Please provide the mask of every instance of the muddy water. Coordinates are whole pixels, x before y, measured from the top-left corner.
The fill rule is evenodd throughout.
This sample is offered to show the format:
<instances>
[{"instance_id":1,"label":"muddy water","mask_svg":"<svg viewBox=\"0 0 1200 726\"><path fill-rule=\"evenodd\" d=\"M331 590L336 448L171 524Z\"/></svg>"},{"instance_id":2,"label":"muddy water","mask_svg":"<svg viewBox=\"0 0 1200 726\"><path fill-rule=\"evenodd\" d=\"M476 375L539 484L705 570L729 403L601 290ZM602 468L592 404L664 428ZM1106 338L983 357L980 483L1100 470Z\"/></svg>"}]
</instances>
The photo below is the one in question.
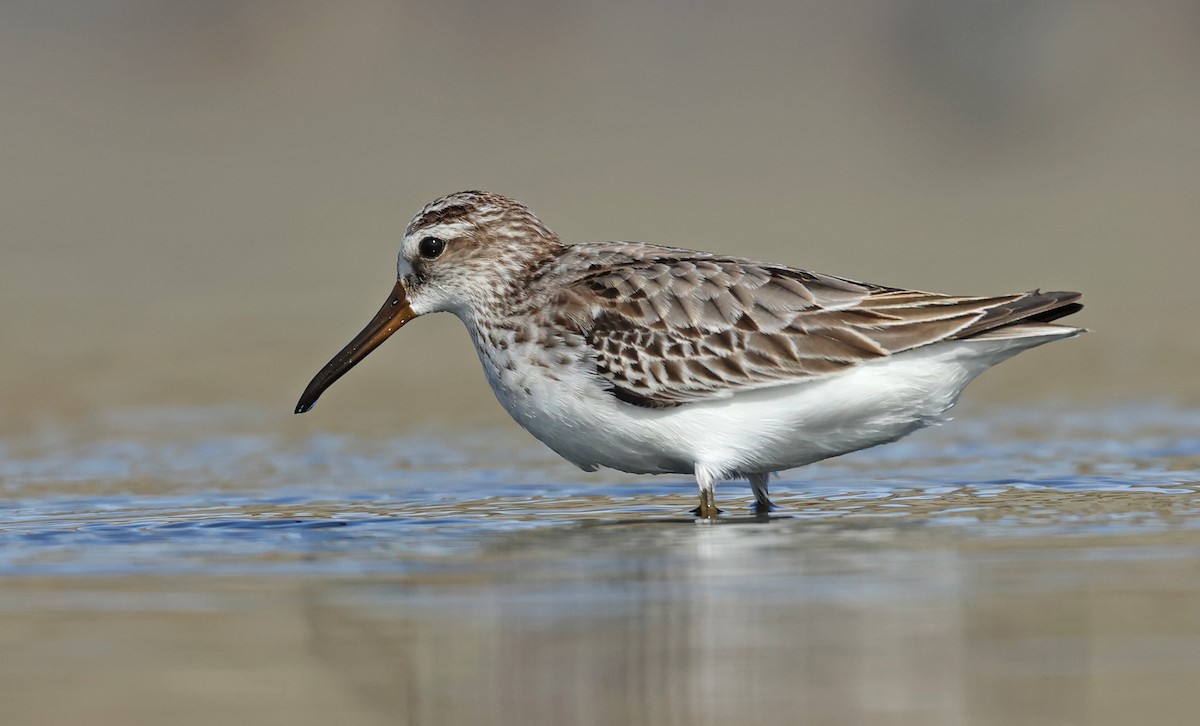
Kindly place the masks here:
<instances>
[{"instance_id":1,"label":"muddy water","mask_svg":"<svg viewBox=\"0 0 1200 726\"><path fill-rule=\"evenodd\" d=\"M1021 410L980 404L960 411L958 420L895 445L787 473L774 487L780 510L767 520L751 517L744 483L718 490L726 515L714 526L692 521L693 484L683 480L575 472L512 427L406 436L270 434L271 412L240 408L132 410L4 441L0 478L0 683L0 723L212 723L215 718L258 723L874 723L925 724L1190 723L1200 700L1200 414L1166 405L1080 409L1066 404Z\"/></svg>"}]
</instances>

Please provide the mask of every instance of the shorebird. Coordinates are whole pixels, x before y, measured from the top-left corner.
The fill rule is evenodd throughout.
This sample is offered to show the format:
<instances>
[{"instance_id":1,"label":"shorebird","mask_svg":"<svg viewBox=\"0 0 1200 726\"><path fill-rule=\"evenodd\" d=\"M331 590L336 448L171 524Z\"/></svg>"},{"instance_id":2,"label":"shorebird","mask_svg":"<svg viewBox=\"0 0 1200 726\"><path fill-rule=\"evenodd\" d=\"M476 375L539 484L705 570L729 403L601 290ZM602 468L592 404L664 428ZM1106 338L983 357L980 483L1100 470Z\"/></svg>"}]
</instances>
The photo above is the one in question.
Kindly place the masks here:
<instances>
[{"instance_id":1,"label":"shorebird","mask_svg":"<svg viewBox=\"0 0 1200 726\"><path fill-rule=\"evenodd\" d=\"M1084 332L1052 321L1080 310L1080 293L1034 291L994 296L955 296L877 285L780 265L686 249L629 242L566 245L522 203L498 194L467 190L442 197L425 206L409 223L400 246L394 290L372 321L313 378L297 403L296 414L310 410L322 392L406 323L427 313L450 312L465 324L494 394L513 419L561 456L587 471L607 467L635 474L692 474L700 491L699 517L716 517L715 485L722 480L748 478L759 514L772 510L767 481L773 473L896 440L943 418L967 384L986 369L1025 350Z\"/></svg>"}]
</instances>

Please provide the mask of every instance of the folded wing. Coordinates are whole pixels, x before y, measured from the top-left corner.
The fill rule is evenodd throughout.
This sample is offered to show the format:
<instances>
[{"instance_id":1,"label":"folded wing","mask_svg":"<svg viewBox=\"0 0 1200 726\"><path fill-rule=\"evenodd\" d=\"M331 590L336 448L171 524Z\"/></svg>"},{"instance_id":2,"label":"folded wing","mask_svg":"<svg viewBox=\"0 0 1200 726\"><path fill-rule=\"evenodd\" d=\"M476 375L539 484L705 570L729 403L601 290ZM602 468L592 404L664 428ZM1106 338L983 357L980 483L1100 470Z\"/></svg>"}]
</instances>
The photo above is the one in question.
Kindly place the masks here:
<instances>
[{"instance_id":1,"label":"folded wing","mask_svg":"<svg viewBox=\"0 0 1200 726\"><path fill-rule=\"evenodd\" d=\"M781 385L840 371L855 365L936 342L985 334L995 338L1003 327L1045 322L1080 309L1078 293L1037 291L992 297L961 297L884 287L784 267L678 249L628 245L638 253L623 260L616 246L603 256L603 264L574 266L585 271L564 287L557 302L567 310L574 327L594 352L598 375L612 385L613 395L630 404L654 407L725 397L739 391ZM599 253L601 245L580 253Z\"/></svg>"}]
</instances>

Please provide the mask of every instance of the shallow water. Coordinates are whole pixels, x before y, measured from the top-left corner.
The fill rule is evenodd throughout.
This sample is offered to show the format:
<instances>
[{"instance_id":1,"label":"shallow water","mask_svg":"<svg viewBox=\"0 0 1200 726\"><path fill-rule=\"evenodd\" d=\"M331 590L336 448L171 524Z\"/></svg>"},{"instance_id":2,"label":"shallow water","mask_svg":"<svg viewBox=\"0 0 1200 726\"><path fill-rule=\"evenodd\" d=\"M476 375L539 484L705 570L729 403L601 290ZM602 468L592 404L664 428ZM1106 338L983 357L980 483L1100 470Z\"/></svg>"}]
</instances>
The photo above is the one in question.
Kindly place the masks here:
<instances>
[{"instance_id":1,"label":"shallow water","mask_svg":"<svg viewBox=\"0 0 1200 726\"><path fill-rule=\"evenodd\" d=\"M717 489L725 514L714 526L693 521L694 485L685 479L580 473L516 430L439 431L417 436L272 434L273 412L228 408L131 410L0 442L0 640L14 656L0 661L0 681L14 686L0 705L0 722L211 723L214 716L264 723L798 723L1188 723L1200 704L1200 443L1200 413L1163 404L1083 410L1064 405L1029 409L977 407L903 442L787 473L772 488L779 510L769 518L752 517L744 482ZM55 698L65 684L74 697Z\"/></svg>"}]
</instances>

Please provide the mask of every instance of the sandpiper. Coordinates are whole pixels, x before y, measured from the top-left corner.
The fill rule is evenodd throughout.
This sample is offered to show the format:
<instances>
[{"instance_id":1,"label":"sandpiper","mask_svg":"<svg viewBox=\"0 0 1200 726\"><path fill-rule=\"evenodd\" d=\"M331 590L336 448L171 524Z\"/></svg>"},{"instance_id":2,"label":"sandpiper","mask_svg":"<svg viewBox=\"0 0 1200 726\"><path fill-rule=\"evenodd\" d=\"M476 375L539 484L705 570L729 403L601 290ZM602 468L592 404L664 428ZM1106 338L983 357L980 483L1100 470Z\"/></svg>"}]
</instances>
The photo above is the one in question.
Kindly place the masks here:
<instances>
[{"instance_id":1,"label":"sandpiper","mask_svg":"<svg viewBox=\"0 0 1200 726\"><path fill-rule=\"evenodd\" d=\"M990 367L1029 348L1079 334L1083 329L1050 322L1080 310L1079 293L1035 291L995 296L954 296L876 285L780 265L672 247L626 242L566 245L523 204L495 193L467 191L441 197L424 207L408 225L398 255L396 287L372 321L312 379L298 402L296 413L309 411L323 391L407 322L426 313L451 312L466 325L495 397L517 422L561 456L589 472L602 466L636 474L694 474L700 493L699 517L715 518L714 486L724 479L748 478L758 514L772 510L767 483L772 473L893 441L941 419L970 381Z\"/></svg>"}]
</instances>

